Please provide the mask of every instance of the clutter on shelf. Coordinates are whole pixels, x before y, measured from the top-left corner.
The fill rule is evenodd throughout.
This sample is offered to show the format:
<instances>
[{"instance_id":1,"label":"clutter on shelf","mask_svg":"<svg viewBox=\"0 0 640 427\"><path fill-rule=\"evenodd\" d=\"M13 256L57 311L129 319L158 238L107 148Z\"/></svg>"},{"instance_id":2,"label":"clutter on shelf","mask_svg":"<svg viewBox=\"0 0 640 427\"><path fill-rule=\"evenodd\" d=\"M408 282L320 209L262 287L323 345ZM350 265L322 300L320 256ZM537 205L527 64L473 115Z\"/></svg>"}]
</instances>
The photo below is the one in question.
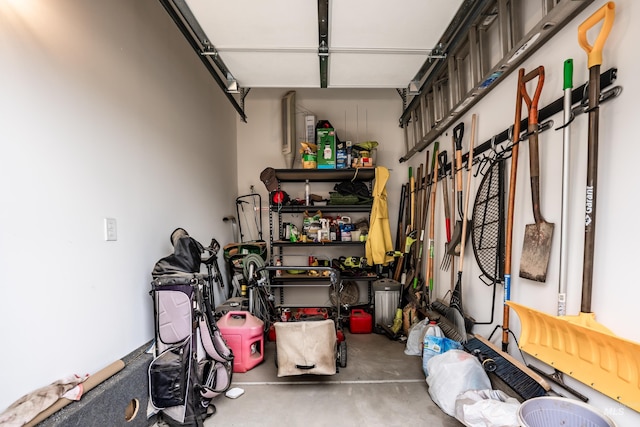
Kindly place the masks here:
<instances>
[{"instance_id":1,"label":"clutter on shelf","mask_svg":"<svg viewBox=\"0 0 640 427\"><path fill-rule=\"evenodd\" d=\"M314 213L309 213L309 211L304 211L302 224L296 224L292 222L286 222L282 224L282 231L281 236L282 240L293 243L322 242L329 242L338 241L347 242L358 241L362 242L366 241L369 230L368 218L363 218L354 223L349 216L326 216L320 210Z\"/></svg>"},{"instance_id":2,"label":"clutter on shelf","mask_svg":"<svg viewBox=\"0 0 640 427\"><path fill-rule=\"evenodd\" d=\"M300 142L301 147L299 150L302 167L304 169L335 169L358 168L371 168L375 167L375 163L378 141L367 141L354 143L349 140L342 140L339 138L336 130L328 120L319 120L315 127L315 131L307 132L306 138L309 140Z\"/></svg>"}]
</instances>

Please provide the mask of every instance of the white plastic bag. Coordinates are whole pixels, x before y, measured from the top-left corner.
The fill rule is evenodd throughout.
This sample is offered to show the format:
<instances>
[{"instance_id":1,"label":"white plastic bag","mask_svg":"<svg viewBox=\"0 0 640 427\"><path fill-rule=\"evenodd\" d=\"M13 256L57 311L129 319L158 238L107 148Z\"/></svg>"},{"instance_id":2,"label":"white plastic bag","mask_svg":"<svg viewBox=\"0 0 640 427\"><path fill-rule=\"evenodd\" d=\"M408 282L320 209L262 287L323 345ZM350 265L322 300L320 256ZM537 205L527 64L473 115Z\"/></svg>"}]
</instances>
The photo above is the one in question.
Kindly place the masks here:
<instances>
[{"instance_id":1,"label":"white plastic bag","mask_svg":"<svg viewBox=\"0 0 640 427\"><path fill-rule=\"evenodd\" d=\"M428 322L429 320L426 318L412 326L409 331L405 349L404 352L407 355L418 356L422 356L423 348L423 342L424 336L427 330Z\"/></svg>"},{"instance_id":2,"label":"white plastic bag","mask_svg":"<svg viewBox=\"0 0 640 427\"><path fill-rule=\"evenodd\" d=\"M446 413L451 416L455 416L455 407L457 396L469 390L478 390L491 389L490 380L476 357L462 350L451 350L444 353L432 357L428 362L428 367L429 375L426 380L429 387L429 393L433 401Z\"/></svg>"},{"instance_id":3,"label":"white plastic bag","mask_svg":"<svg viewBox=\"0 0 640 427\"><path fill-rule=\"evenodd\" d=\"M521 404L517 399L510 397L500 390L488 390L469 390L459 395L456 400L455 405L455 418L468 427L518 427L519 424L517 412Z\"/></svg>"}]
</instances>

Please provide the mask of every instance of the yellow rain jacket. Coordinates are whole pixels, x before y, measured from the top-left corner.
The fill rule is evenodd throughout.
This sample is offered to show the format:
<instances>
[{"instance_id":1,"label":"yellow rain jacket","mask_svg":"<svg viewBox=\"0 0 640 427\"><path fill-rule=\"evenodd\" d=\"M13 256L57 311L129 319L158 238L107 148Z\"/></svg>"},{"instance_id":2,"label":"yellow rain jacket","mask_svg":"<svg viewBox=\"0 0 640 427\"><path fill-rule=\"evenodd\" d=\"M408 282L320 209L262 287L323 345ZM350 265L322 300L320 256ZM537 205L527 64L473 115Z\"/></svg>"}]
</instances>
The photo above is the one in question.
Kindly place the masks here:
<instances>
[{"instance_id":1,"label":"yellow rain jacket","mask_svg":"<svg viewBox=\"0 0 640 427\"><path fill-rule=\"evenodd\" d=\"M369 232L366 243L366 256L368 265L388 265L394 258L386 253L395 249L392 241L389 220L386 184L389 177L389 172L386 167L378 166L375 172L375 182L373 192L374 199L370 216L370 221Z\"/></svg>"}]
</instances>

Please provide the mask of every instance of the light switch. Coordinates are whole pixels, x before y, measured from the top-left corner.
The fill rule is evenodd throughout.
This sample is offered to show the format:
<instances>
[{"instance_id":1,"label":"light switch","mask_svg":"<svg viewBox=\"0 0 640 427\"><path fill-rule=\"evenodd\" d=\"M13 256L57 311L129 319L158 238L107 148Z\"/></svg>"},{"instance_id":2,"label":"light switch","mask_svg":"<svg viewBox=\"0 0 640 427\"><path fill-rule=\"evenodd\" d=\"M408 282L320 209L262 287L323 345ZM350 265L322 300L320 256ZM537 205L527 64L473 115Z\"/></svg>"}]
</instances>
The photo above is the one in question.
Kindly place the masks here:
<instances>
[{"instance_id":1,"label":"light switch","mask_svg":"<svg viewBox=\"0 0 640 427\"><path fill-rule=\"evenodd\" d=\"M105 218L104 221L104 237L106 241L116 241L117 239L117 226L116 219L114 218Z\"/></svg>"}]
</instances>

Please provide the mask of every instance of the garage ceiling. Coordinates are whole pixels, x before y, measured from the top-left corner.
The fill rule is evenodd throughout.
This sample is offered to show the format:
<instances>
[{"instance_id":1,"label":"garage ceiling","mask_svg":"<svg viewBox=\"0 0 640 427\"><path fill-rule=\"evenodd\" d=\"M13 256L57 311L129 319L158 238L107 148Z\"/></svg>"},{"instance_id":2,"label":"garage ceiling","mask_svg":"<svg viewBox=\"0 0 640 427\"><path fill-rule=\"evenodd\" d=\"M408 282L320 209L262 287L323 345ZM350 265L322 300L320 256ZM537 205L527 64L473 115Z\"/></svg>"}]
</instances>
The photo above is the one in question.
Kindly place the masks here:
<instances>
[{"instance_id":1,"label":"garage ceiling","mask_svg":"<svg viewBox=\"0 0 640 427\"><path fill-rule=\"evenodd\" d=\"M268 1L250 0L159 0L244 121L244 99L252 88L396 88L403 100L403 112L399 121L404 131L406 154L400 160L405 161L435 141L443 131L464 114L593 0L422 0L272 0ZM538 22L532 21L531 16L542 16Z\"/></svg>"},{"instance_id":2,"label":"garage ceiling","mask_svg":"<svg viewBox=\"0 0 640 427\"><path fill-rule=\"evenodd\" d=\"M363 0L320 1L316 0L273 0L267 1L245 0L184 0L208 41L239 86L246 88L268 87L273 88L321 88L319 49L319 8L328 3L328 61L326 77L326 88L405 88L428 58L460 7L462 0L399 0L395 1Z\"/></svg>"}]
</instances>

